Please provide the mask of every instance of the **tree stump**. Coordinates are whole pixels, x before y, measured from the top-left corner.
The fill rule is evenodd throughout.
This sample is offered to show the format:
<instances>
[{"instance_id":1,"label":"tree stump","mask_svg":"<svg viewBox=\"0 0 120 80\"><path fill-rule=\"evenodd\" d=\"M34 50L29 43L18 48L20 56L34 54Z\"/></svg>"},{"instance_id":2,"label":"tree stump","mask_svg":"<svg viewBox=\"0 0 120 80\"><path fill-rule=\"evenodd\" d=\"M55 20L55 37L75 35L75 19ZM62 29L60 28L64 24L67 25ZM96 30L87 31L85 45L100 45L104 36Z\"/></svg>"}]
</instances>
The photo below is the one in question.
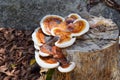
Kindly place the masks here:
<instances>
[{"instance_id":1,"label":"tree stump","mask_svg":"<svg viewBox=\"0 0 120 80\"><path fill-rule=\"evenodd\" d=\"M67 59L76 63L76 67L72 72L68 73L60 73L56 68L55 72L53 76L53 80L120 80L120 79L118 75L119 71L117 70L118 68L117 63L119 47L118 42L119 31L117 26L111 27L99 26L101 27L91 28L89 31L89 32L79 38L75 43L75 44L69 47L64 49L63 51L66 55Z\"/></svg>"}]
</instances>

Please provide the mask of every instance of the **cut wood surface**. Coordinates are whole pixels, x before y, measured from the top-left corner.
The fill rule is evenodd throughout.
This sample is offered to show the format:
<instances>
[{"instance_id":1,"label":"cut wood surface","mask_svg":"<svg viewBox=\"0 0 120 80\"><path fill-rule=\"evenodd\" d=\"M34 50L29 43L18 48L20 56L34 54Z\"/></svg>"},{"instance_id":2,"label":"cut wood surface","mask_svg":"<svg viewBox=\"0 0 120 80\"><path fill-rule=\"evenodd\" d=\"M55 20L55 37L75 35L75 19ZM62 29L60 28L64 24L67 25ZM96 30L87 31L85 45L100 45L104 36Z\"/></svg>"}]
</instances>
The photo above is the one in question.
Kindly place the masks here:
<instances>
[{"instance_id":1,"label":"cut wood surface","mask_svg":"<svg viewBox=\"0 0 120 80\"><path fill-rule=\"evenodd\" d=\"M56 68L56 70L53 76L53 80L120 80L119 76L118 65L117 67L118 63L117 61L118 59L118 54L119 48L118 41L119 31L117 26L112 27L98 26L100 27L92 28L89 31L89 32L82 36L78 38L78 39L75 43L75 44L71 46L64 49L63 50L63 51L66 55L67 59L76 63L76 67L73 72L67 73L60 73Z\"/></svg>"}]
</instances>

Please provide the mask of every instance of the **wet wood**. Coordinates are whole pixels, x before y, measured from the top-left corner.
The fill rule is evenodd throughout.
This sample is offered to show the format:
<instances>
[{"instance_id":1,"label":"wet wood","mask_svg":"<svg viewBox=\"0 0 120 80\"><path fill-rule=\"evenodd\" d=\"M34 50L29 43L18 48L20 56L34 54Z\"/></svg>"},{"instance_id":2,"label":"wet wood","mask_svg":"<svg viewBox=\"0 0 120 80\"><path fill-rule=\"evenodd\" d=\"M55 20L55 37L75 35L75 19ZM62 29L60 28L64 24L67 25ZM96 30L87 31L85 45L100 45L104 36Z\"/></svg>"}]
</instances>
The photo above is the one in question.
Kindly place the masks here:
<instances>
[{"instance_id":1,"label":"wet wood","mask_svg":"<svg viewBox=\"0 0 120 80\"><path fill-rule=\"evenodd\" d=\"M66 55L66 56L69 61L73 61L76 63L76 67L73 72L67 73L60 73L56 68L56 70L53 76L53 80L120 80L119 75L117 64L118 54L119 49L118 40L119 31L117 26L111 27L100 26L100 27L93 28L89 30L89 32L79 38L74 45L63 50L63 51Z\"/></svg>"}]
</instances>

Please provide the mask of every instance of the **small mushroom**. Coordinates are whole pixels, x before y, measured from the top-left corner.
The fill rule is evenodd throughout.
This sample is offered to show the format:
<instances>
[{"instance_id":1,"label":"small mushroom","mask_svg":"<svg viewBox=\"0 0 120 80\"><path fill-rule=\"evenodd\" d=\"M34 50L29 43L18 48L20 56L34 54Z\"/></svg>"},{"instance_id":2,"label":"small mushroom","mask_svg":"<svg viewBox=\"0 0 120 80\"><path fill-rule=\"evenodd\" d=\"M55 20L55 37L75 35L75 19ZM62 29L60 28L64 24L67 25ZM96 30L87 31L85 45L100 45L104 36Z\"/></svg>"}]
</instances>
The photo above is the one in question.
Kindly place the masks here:
<instances>
[{"instance_id":1,"label":"small mushroom","mask_svg":"<svg viewBox=\"0 0 120 80\"><path fill-rule=\"evenodd\" d=\"M58 27L54 28L51 30L52 35L57 36L59 37L58 41L55 42L55 44L57 47L64 48L70 46L75 42L76 38L72 38L71 34L72 33L68 32L62 30Z\"/></svg>"},{"instance_id":2,"label":"small mushroom","mask_svg":"<svg viewBox=\"0 0 120 80\"><path fill-rule=\"evenodd\" d=\"M51 57L43 57L39 55L39 52L35 51L35 59L39 66L41 66L43 68L48 68L48 69L57 67L58 65L59 67L59 62L53 58Z\"/></svg>"},{"instance_id":3,"label":"small mushroom","mask_svg":"<svg viewBox=\"0 0 120 80\"><path fill-rule=\"evenodd\" d=\"M51 35L51 29L58 26L58 24L59 24L64 21L64 18L60 16L56 15L47 15L44 17L43 18L40 22L41 27L43 32L47 35Z\"/></svg>"},{"instance_id":4,"label":"small mushroom","mask_svg":"<svg viewBox=\"0 0 120 80\"><path fill-rule=\"evenodd\" d=\"M43 45L45 42L45 37L43 33L42 32L41 28L37 28L37 30L36 28L32 35L32 39L34 43L34 47L37 49L39 49L39 46Z\"/></svg>"},{"instance_id":5,"label":"small mushroom","mask_svg":"<svg viewBox=\"0 0 120 80\"><path fill-rule=\"evenodd\" d=\"M33 39L35 49L40 50L40 46L41 46L51 39L51 37L47 36L43 33L41 28L39 27L36 29L35 30L32 35L32 41Z\"/></svg>"},{"instance_id":6,"label":"small mushroom","mask_svg":"<svg viewBox=\"0 0 120 80\"><path fill-rule=\"evenodd\" d=\"M72 34L72 36L79 36L85 33L89 30L89 24L86 20L81 18L78 14L74 13L73 13L69 15L68 16L66 19L67 27L66 25L68 32L69 30Z\"/></svg>"},{"instance_id":7,"label":"small mushroom","mask_svg":"<svg viewBox=\"0 0 120 80\"><path fill-rule=\"evenodd\" d=\"M70 27L70 30L72 34L70 35L75 36L80 36L86 33L87 31L88 33L89 27L89 23L84 19L78 19L74 21L72 26L68 26L68 30Z\"/></svg>"},{"instance_id":8,"label":"small mushroom","mask_svg":"<svg viewBox=\"0 0 120 80\"><path fill-rule=\"evenodd\" d=\"M66 66L59 66L58 69L60 72L66 73L72 71L75 67L75 63L74 62L70 62L70 64Z\"/></svg>"}]
</instances>

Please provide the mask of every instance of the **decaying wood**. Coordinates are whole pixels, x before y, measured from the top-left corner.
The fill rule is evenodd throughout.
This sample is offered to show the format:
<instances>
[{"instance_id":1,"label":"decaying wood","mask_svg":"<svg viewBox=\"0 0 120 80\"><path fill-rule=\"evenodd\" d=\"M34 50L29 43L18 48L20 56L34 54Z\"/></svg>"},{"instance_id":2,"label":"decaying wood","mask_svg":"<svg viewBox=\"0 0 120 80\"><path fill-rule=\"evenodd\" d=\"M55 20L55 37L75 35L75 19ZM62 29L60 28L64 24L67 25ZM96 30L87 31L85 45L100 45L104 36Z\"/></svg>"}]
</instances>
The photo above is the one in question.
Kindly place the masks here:
<instances>
[{"instance_id":1,"label":"decaying wood","mask_svg":"<svg viewBox=\"0 0 120 80\"><path fill-rule=\"evenodd\" d=\"M73 72L67 73L60 73L56 68L56 70L53 76L53 80L120 80L120 78L118 68L118 61L117 63L119 47L118 42L119 31L117 26L111 27L100 26L100 27L93 28L89 30L89 32L79 38L74 45L63 50L64 54L65 53L68 60L73 61L76 63L76 67Z\"/></svg>"}]
</instances>

